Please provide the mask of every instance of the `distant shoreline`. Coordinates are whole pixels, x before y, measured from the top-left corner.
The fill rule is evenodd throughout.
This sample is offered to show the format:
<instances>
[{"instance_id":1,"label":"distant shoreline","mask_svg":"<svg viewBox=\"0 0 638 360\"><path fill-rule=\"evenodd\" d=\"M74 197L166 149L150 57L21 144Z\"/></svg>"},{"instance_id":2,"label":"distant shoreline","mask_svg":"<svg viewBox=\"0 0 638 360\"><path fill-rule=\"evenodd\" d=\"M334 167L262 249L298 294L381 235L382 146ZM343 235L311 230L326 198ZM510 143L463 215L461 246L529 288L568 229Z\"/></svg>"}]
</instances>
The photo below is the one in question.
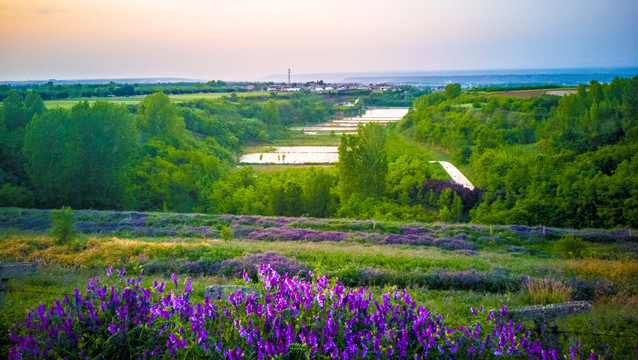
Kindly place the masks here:
<instances>
[{"instance_id":1,"label":"distant shoreline","mask_svg":"<svg viewBox=\"0 0 638 360\"><path fill-rule=\"evenodd\" d=\"M539 84L550 84L572 86L596 80L602 83L608 83L616 77L632 77L638 74L638 66L632 67L553 68L507 69L448 70L426 71L392 71L295 74L291 77L294 82L305 82L322 80L333 83L381 83L432 86L443 86L450 83L461 83L464 87L485 86L509 86ZM119 84L151 84L174 83L204 83L209 80L171 77L141 77L137 78L106 78L84 79L10 80L0 80L0 85L18 86L51 82L57 85L82 84L107 84L111 82ZM228 80L232 83L259 82L287 82L287 74L273 74L268 76L256 79Z\"/></svg>"}]
</instances>

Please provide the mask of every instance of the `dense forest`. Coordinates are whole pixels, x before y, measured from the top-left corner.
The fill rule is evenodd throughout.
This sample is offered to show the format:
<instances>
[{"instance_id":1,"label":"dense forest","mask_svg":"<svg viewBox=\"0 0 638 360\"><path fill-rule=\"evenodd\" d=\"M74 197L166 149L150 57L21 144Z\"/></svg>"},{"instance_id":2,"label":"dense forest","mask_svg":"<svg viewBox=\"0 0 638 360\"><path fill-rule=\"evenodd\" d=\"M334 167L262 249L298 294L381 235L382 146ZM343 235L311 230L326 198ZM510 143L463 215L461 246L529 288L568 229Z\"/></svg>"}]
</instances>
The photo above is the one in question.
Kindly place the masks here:
<instances>
[{"instance_id":1,"label":"dense forest","mask_svg":"<svg viewBox=\"0 0 638 360\"><path fill-rule=\"evenodd\" d=\"M40 91L11 91L5 96L0 113L0 206L134 210L329 217L342 217L456 222L538 224L567 227L638 226L638 76L631 79L615 79L612 83L581 85L576 94L563 97L547 96L526 99L492 95L484 91L463 92L458 84L450 84L444 92L428 94L414 88L376 92L363 97L356 109L346 110L332 97L303 91L283 97L274 95L258 98L231 96L175 104L162 92L151 93L136 106L125 106L107 102L80 102L71 109L45 108ZM297 167L275 171L235 166L239 155L247 144L265 144L292 136L290 127L322 122L348 111L361 111L363 105L412 105L410 112L400 123L386 127L370 124L360 127L357 135L343 135L339 149L340 161L335 167ZM428 148L448 151L454 164L468 174L476 187L473 191L450 182L440 165L427 162L440 159Z\"/></svg>"},{"instance_id":2,"label":"dense forest","mask_svg":"<svg viewBox=\"0 0 638 360\"><path fill-rule=\"evenodd\" d=\"M511 223L532 225L541 224L565 227L597 227L638 226L638 107L638 76L631 79L614 79L609 85L596 82L579 86L576 93L563 97L547 96L525 99L462 93L450 86L443 92L422 97L415 101L414 108L398 126L401 131L421 142L442 147L450 151L454 163L467 166L473 176L474 184L487 191L469 213L473 222L484 223Z\"/></svg>"}]
</instances>

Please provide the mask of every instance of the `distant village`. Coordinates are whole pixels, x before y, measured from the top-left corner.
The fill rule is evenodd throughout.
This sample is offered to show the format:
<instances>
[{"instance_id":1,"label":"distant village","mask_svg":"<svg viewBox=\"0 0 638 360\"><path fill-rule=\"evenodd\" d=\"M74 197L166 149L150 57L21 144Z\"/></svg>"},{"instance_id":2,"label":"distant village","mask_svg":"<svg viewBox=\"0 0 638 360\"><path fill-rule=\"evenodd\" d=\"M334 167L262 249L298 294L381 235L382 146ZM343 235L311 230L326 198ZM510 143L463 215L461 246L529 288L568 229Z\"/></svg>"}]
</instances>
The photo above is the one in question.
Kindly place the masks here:
<instances>
[{"instance_id":1,"label":"distant village","mask_svg":"<svg viewBox=\"0 0 638 360\"><path fill-rule=\"evenodd\" d=\"M361 90L383 91L391 89L398 89L401 87L397 85L379 84L363 84L355 83L345 84L341 83L337 84L309 82L311 83L297 84L288 84L282 83L278 84L248 85L239 88L246 91L258 91L281 92L297 92L302 90L322 92L327 91Z\"/></svg>"}]
</instances>

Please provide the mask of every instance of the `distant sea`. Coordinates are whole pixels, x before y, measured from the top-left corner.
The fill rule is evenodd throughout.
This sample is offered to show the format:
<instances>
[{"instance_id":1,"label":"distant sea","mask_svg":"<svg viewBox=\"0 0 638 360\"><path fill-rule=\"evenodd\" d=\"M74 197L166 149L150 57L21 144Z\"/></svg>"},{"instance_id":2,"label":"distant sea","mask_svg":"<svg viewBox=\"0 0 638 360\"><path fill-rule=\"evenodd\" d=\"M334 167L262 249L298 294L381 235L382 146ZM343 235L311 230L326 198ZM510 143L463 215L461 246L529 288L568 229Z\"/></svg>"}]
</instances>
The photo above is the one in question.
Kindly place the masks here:
<instances>
[{"instance_id":1,"label":"distant sea","mask_svg":"<svg viewBox=\"0 0 638 360\"><path fill-rule=\"evenodd\" d=\"M594 80L603 83L609 83L616 77L625 77L630 78L638 74L638 66L618 68L586 68L564 69L525 69L491 70L436 71L394 72L348 73L302 74L290 76L292 81L301 82L321 80L340 83L375 83L404 84L422 86L444 86L451 83L459 83L465 88L484 86L509 86L532 85L545 85L550 84L570 86L589 83ZM287 80L287 74L275 74L260 80L281 82Z\"/></svg>"}]
</instances>

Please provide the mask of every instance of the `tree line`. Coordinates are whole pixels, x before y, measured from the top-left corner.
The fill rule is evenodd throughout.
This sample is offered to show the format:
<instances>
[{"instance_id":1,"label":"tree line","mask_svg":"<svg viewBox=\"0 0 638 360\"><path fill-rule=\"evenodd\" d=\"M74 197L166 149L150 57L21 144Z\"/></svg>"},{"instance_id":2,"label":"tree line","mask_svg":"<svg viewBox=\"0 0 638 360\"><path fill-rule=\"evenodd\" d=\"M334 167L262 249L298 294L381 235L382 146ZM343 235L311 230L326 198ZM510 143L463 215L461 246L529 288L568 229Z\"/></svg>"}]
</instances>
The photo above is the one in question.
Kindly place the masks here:
<instances>
[{"instance_id":1,"label":"tree line","mask_svg":"<svg viewBox=\"0 0 638 360\"><path fill-rule=\"evenodd\" d=\"M431 177L446 178L444 173L422 159L388 155L387 148L403 148L397 141L386 144L387 130L379 126L363 126L357 136L344 136L344 143L357 143L352 165L360 177L355 180L349 179L349 163L337 169L310 168L272 172L234 167L244 145L255 142L267 143L290 135L289 127L327 121L339 107L315 94L300 93L289 99L256 99L231 96L212 100L199 100L175 105L163 92L146 96L135 108L107 102L79 102L70 109L55 108L47 109L37 90L24 95L16 91L6 97L0 112L0 206L55 208L66 206L77 208L261 214L265 215L314 216L384 216L408 218L423 215L423 211L409 205L407 192L414 181L424 181ZM354 181L350 189L345 183Z\"/></svg>"}]
</instances>

